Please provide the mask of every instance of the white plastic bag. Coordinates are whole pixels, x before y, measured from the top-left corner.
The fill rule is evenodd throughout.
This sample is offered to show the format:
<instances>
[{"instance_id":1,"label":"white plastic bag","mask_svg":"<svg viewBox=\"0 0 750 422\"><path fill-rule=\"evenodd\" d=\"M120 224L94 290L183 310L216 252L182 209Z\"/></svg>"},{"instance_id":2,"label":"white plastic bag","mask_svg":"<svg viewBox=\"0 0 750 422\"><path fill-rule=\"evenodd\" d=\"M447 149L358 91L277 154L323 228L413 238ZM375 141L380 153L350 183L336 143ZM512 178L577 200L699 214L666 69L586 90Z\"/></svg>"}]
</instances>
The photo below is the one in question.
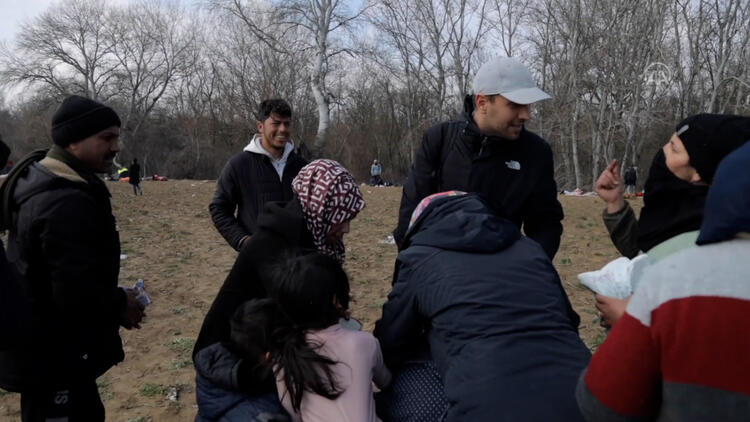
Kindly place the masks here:
<instances>
[{"instance_id":1,"label":"white plastic bag","mask_svg":"<svg viewBox=\"0 0 750 422\"><path fill-rule=\"evenodd\" d=\"M596 293L615 298L624 299L632 295L639 282L644 269L649 265L649 260L647 254L642 254L631 260L625 257L618 258L605 265L601 270L582 273L578 275L579 282Z\"/></svg>"}]
</instances>

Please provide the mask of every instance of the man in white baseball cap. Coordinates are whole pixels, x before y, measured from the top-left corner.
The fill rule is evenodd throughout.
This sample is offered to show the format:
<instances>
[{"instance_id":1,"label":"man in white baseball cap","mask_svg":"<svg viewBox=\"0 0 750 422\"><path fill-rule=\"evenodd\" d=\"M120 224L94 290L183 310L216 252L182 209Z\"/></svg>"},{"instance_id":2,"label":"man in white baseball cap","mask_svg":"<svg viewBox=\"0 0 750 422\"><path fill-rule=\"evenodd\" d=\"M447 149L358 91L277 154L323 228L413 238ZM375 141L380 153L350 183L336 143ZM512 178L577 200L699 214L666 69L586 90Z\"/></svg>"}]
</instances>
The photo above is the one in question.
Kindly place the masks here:
<instances>
[{"instance_id":1,"label":"man in white baseball cap","mask_svg":"<svg viewBox=\"0 0 750 422\"><path fill-rule=\"evenodd\" d=\"M400 245L414 209L421 199L431 194L447 190L457 190L482 193L497 211L523 229L527 236L537 241L552 259L559 248L563 215L562 208L557 199L557 188L553 176L553 162L551 149L544 140L523 127L531 118L530 104L550 98L548 94L538 88L530 71L517 59L500 56L484 64L475 75L473 82L474 96L467 96L464 104L465 112L456 120L437 124L426 131L407 182L404 187L399 216L399 222L393 236Z\"/></svg>"},{"instance_id":2,"label":"man in white baseball cap","mask_svg":"<svg viewBox=\"0 0 750 422\"><path fill-rule=\"evenodd\" d=\"M475 95L476 109L474 113L474 119L480 130L486 133L497 135L510 140L518 139L524 123L530 119L530 104L547 99L552 98L537 87L529 70L522 64L513 58L501 57L484 64L477 73L473 81L473 90Z\"/></svg>"},{"instance_id":3,"label":"man in white baseball cap","mask_svg":"<svg viewBox=\"0 0 750 422\"><path fill-rule=\"evenodd\" d=\"M480 68L473 81L474 95L468 95L464 103L465 112L457 119L435 125L426 131L403 190L398 223L393 235L400 249L414 209L422 199L434 193L452 190L480 193L499 216L511 221L524 231L527 236L536 241L535 245L551 259L558 250L562 231L563 210L557 199L557 187L554 179L552 151L548 144L540 137L524 128L524 124L530 119L530 104L551 97L538 88L529 70L516 59L504 57L489 61ZM417 356L409 356L410 363L394 371L391 389L399 394L385 395L379 404L379 411L395 422L406 420L437 420L449 405L443 391L440 376L431 360L428 344L421 344L413 349L423 351ZM410 415L409 419L397 415Z\"/></svg>"}]
</instances>

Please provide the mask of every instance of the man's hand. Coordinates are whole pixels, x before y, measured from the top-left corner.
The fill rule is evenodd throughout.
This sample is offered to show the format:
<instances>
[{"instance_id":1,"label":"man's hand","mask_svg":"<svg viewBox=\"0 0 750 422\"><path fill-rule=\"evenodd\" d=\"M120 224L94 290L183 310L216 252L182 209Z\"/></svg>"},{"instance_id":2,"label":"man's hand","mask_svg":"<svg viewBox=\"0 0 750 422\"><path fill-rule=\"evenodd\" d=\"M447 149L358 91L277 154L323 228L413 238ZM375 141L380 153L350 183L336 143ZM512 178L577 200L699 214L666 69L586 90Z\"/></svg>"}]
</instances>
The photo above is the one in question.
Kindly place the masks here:
<instances>
[{"instance_id":1,"label":"man's hand","mask_svg":"<svg viewBox=\"0 0 750 422\"><path fill-rule=\"evenodd\" d=\"M145 316L144 308L136 299L138 293L135 289L129 288L125 288L124 290L126 294L126 305L125 309L121 315L120 324L125 328L129 330L135 328L140 329L140 323Z\"/></svg>"},{"instance_id":2,"label":"man's hand","mask_svg":"<svg viewBox=\"0 0 750 422\"><path fill-rule=\"evenodd\" d=\"M607 213L615 213L621 210L625 207L624 194L624 188L621 177L619 164L617 160L613 160L605 169L598 178L595 185L595 190L600 197L607 203Z\"/></svg>"},{"instance_id":3,"label":"man's hand","mask_svg":"<svg viewBox=\"0 0 750 422\"><path fill-rule=\"evenodd\" d=\"M609 328L613 327L625 312L628 303L631 297L624 299L619 299L598 294L595 297L596 303L595 305L600 314L601 319L600 324L602 327Z\"/></svg>"},{"instance_id":4,"label":"man's hand","mask_svg":"<svg viewBox=\"0 0 750 422\"><path fill-rule=\"evenodd\" d=\"M246 235L241 239L240 244L240 248L241 250L250 239L251 237L250 235Z\"/></svg>"}]
</instances>

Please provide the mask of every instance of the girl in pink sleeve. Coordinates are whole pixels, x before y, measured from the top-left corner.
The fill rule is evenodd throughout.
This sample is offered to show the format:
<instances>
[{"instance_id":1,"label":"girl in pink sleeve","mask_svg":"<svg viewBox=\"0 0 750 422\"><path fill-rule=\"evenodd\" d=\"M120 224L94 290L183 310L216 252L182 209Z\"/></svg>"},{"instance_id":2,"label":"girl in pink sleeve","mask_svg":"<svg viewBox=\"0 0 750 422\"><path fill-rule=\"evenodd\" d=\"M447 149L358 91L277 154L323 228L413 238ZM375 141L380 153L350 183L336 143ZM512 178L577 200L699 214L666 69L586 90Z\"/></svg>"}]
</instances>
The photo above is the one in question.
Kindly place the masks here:
<instances>
[{"instance_id":1,"label":"girl in pink sleeve","mask_svg":"<svg viewBox=\"0 0 750 422\"><path fill-rule=\"evenodd\" d=\"M390 373L384 365L379 343L370 333L347 329L338 324L341 318L348 319L349 297L350 290L348 278L338 261L317 252L291 258L275 269L274 285L269 292L272 299L260 306L242 307L247 312L236 315L232 323L233 342L242 343L242 330L258 332L257 321L268 321L265 336L252 338L265 338L266 362L274 370L279 398L294 422L339 421L345 422L380 421L376 416L373 395L373 382L381 389L390 382ZM259 344L235 344L241 348L257 348ZM260 317L256 312L263 312L271 318Z\"/></svg>"}]
</instances>

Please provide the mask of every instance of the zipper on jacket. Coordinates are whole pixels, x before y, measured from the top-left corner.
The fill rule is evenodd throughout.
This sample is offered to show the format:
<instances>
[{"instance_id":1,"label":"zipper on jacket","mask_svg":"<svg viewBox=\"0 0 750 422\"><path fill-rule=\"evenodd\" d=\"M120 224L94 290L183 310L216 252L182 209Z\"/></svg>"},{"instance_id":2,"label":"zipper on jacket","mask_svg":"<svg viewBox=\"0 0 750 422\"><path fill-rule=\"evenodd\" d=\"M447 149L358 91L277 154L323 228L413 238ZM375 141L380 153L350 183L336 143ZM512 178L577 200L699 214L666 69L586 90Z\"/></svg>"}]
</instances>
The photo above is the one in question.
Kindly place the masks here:
<instances>
[{"instance_id":1,"label":"zipper on jacket","mask_svg":"<svg viewBox=\"0 0 750 422\"><path fill-rule=\"evenodd\" d=\"M486 148L487 142L487 136L484 136L482 140L481 145L477 158L479 158L482 156L485 146Z\"/></svg>"}]
</instances>

